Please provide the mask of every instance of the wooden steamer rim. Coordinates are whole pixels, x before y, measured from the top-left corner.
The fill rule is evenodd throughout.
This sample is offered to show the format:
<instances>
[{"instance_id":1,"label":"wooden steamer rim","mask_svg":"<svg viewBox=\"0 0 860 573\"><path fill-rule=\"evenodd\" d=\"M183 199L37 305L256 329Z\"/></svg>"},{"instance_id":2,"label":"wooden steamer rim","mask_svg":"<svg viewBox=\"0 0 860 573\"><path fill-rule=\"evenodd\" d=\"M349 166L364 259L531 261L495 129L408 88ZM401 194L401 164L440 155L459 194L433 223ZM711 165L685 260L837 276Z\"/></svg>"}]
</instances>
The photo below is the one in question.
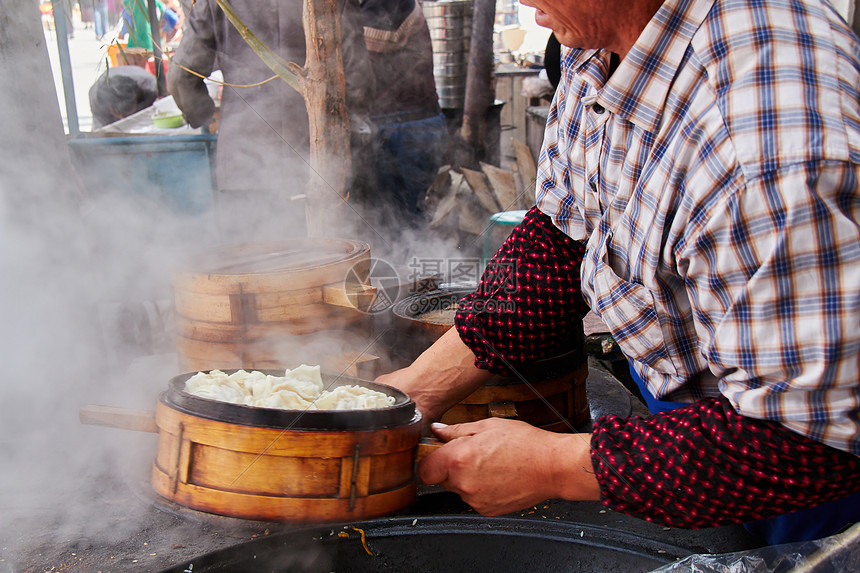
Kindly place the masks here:
<instances>
[{"instance_id":1,"label":"wooden steamer rim","mask_svg":"<svg viewBox=\"0 0 860 573\"><path fill-rule=\"evenodd\" d=\"M228 294L245 294L249 288L258 293L282 293L292 291L299 300L310 297L308 301L318 302L315 289L308 289L309 285L318 286L334 283L343 283L347 271L362 262L370 263L370 246L366 243L356 240L315 238L249 243L212 249L191 254L184 263L186 267L173 273L173 288L201 294L221 295Z\"/></svg>"}]
</instances>

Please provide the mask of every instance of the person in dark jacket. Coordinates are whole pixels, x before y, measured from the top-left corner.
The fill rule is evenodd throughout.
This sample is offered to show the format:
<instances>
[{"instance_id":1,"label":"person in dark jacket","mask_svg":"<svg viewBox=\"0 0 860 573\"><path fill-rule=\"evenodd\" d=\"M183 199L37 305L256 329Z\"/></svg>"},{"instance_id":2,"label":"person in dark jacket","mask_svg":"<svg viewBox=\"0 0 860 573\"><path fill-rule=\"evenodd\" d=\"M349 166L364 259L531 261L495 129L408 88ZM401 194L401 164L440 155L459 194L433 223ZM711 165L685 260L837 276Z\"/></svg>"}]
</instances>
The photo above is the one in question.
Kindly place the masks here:
<instances>
[{"instance_id":1,"label":"person in dark jacket","mask_svg":"<svg viewBox=\"0 0 860 573\"><path fill-rule=\"evenodd\" d=\"M374 127L372 173L366 195L357 198L363 214L371 224L381 225L382 220L390 222L381 231L394 239L402 228L420 229L426 224L425 195L444 160L448 134L445 119L439 106L433 73L433 55L429 29L420 5L416 0L362 0L361 5L365 42L376 80L377 92L371 111L371 120Z\"/></svg>"},{"instance_id":2,"label":"person in dark jacket","mask_svg":"<svg viewBox=\"0 0 860 573\"><path fill-rule=\"evenodd\" d=\"M245 41L214 0L197 0L186 14L183 36L167 71L168 88L191 126L208 126L216 120L216 103L209 95L204 79L217 70L222 70L224 85L217 119L218 131L216 169L219 209L221 216L243 224L233 226L236 239L274 237L294 232L303 225L304 215L291 198L301 194L303 183L308 180L309 131L307 110L302 96L279 78L267 82L274 74ZM303 65L305 61L305 38L302 22L302 2L291 0L232 0L231 5L249 29L284 60ZM365 50L357 0L339 0L342 36L342 51L346 80L347 108L352 119L366 115L374 90L373 75ZM284 219L295 212L295 222Z\"/></svg>"}]
</instances>

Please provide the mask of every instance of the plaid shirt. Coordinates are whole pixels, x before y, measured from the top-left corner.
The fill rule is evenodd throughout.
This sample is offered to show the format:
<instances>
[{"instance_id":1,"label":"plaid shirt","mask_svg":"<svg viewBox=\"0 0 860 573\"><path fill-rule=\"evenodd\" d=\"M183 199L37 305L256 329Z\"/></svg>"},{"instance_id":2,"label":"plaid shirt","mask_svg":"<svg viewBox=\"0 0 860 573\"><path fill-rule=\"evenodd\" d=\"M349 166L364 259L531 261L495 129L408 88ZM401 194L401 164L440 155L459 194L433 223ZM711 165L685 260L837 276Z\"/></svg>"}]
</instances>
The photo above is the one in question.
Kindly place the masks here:
<instances>
[{"instance_id":1,"label":"plaid shirt","mask_svg":"<svg viewBox=\"0 0 860 573\"><path fill-rule=\"evenodd\" d=\"M860 455L860 194L857 187L860 176L860 46L855 35L828 4L819 0L667 0L608 80L609 54L604 51L563 50L562 80L550 111L538 170L537 205L567 235L587 245L581 272L582 290L656 398L687 402L722 393L743 416L778 421L797 433Z\"/></svg>"}]
</instances>

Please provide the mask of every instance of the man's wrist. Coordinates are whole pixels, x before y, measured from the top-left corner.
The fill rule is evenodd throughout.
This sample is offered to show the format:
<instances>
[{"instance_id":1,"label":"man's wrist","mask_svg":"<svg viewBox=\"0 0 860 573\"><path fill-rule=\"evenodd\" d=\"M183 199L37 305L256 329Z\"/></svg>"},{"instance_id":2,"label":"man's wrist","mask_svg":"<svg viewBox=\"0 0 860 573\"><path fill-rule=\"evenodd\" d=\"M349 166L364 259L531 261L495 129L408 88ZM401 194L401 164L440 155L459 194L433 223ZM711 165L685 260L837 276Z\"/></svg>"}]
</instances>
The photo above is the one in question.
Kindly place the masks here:
<instances>
[{"instance_id":1,"label":"man's wrist","mask_svg":"<svg viewBox=\"0 0 860 573\"><path fill-rule=\"evenodd\" d=\"M438 419L451 407L459 402L492 377L491 373L477 368L474 364L475 356L460 339L456 329L452 328L447 332L433 345L423 353L406 369L408 373L404 383L413 389L418 402L422 407L422 413L432 419Z\"/></svg>"},{"instance_id":2,"label":"man's wrist","mask_svg":"<svg viewBox=\"0 0 860 573\"><path fill-rule=\"evenodd\" d=\"M554 486L553 496L558 498L575 501L600 499L600 488L591 459L591 434L585 433L575 434L556 434L552 450L553 462L550 467L551 476L550 481Z\"/></svg>"}]
</instances>

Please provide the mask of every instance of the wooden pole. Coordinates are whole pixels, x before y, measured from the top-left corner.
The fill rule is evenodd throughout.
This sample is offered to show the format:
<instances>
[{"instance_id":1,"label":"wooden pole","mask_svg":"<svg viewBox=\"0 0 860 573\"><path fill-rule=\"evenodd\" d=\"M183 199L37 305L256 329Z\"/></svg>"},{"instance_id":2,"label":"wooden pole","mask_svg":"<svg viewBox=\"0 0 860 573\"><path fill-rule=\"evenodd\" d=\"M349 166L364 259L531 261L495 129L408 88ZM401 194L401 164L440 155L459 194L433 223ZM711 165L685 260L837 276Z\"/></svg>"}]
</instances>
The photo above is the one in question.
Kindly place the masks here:
<instances>
[{"instance_id":1,"label":"wooden pole","mask_svg":"<svg viewBox=\"0 0 860 573\"><path fill-rule=\"evenodd\" d=\"M487 131L486 118L488 111L494 102L493 51L493 25L495 17L495 0L473 0L472 30L464 105L463 121L460 132L461 138L474 154L471 161L463 162L473 166L486 157L485 143Z\"/></svg>"},{"instance_id":2,"label":"wooden pole","mask_svg":"<svg viewBox=\"0 0 860 573\"><path fill-rule=\"evenodd\" d=\"M59 60L60 64L69 133L74 138L80 134L79 118L77 110L68 40L68 26L72 25L64 0L52 0L52 7L54 18Z\"/></svg>"},{"instance_id":3,"label":"wooden pole","mask_svg":"<svg viewBox=\"0 0 860 573\"><path fill-rule=\"evenodd\" d=\"M306 40L305 88L303 93L309 117L311 180L308 185L306 208L308 236L318 236L327 234L344 220L347 195L347 179L351 169L349 116L346 107L346 90L340 39L341 33L336 0L306 0L303 18ZM332 42L330 38L339 39Z\"/></svg>"}]
</instances>

